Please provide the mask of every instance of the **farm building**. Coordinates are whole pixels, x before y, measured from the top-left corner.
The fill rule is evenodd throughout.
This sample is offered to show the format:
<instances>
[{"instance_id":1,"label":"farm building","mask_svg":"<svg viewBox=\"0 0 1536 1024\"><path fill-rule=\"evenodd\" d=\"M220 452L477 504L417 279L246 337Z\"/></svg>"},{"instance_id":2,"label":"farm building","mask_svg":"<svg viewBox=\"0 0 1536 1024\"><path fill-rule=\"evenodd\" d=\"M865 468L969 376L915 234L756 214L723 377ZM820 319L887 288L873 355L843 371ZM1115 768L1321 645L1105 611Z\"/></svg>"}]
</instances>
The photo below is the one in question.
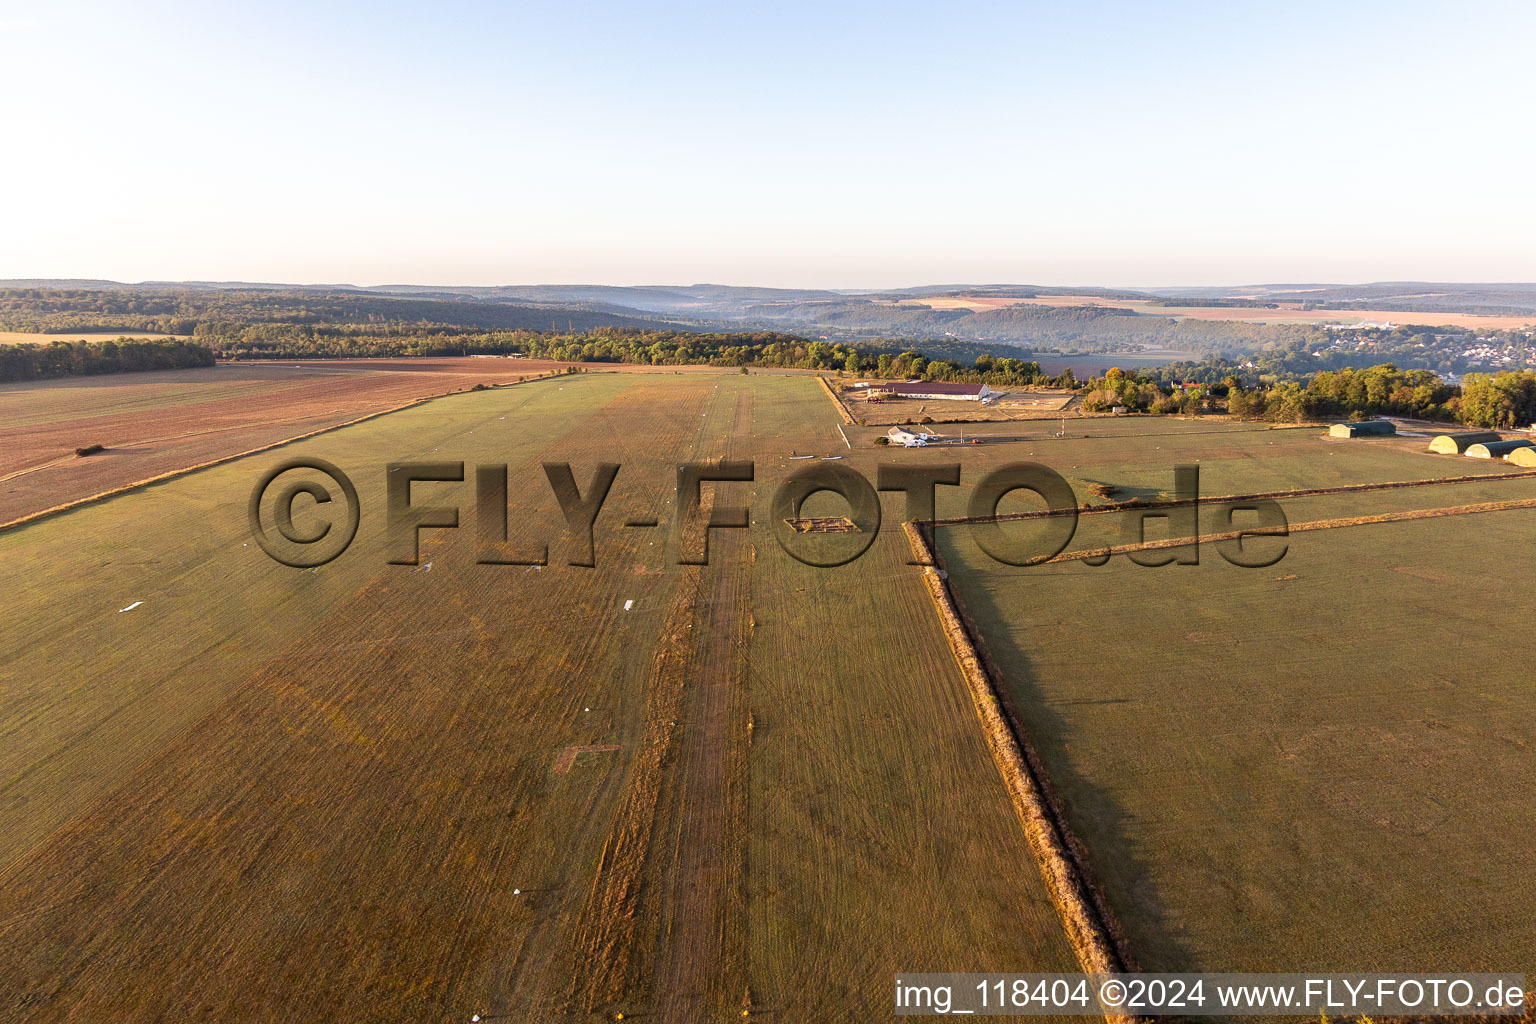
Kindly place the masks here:
<instances>
[{"instance_id":1,"label":"farm building","mask_svg":"<svg viewBox=\"0 0 1536 1024\"><path fill-rule=\"evenodd\" d=\"M1395 424L1387 420L1371 420L1367 421L1334 424L1330 427L1329 436L1339 438L1367 437L1376 436L1389 436L1397 434Z\"/></svg>"},{"instance_id":2,"label":"farm building","mask_svg":"<svg viewBox=\"0 0 1536 1024\"><path fill-rule=\"evenodd\" d=\"M992 391L986 384L977 385L940 382L914 381L910 382L882 384L878 386L878 391L891 397L930 400L950 400L987 401L1001 393Z\"/></svg>"},{"instance_id":3,"label":"farm building","mask_svg":"<svg viewBox=\"0 0 1536 1024\"><path fill-rule=\"evenodd\" d=\"M1536 447L1524 447L1513 450L1504 456L1505 460L1515 465L1523 467L1536 468Z\"/></svg>"},{"instance_id":4,"label":"farm building","mask_svg":"<svg viewBox=\"0 0 1536 1024\"><path fill-rule=\"evenodd\" d=\"M926 446L929 442L939 438L938 434L919 428L914 430L899 426L893 426L888 433L889 443L909 447L919 447Z\"/></svg>"},{"instance_id":5,"label":"farm building","mask_svg":"<svg viewBox=\"0 0 1536 1024\"><path fill-rule=\"evenodd\" d=\"M1501 441L1501 436L1495 431L1476 431L1456 434L1440 435L1433 439L1430 445L1430 451L1443 454L1462 454L1472 445Z\"/></svg>"},{"instance_id":6,"label":"farm building","mask_svg":"<svg viewBox=\"0 0 1536 1024\"><path fill-rule=\"evenodd\" d=\"M1470 445L1465 452L1465 456L1477 458L1500 458L1518 450L1536 447L1531 440L1515 440L1486 442Z\"/></svg>"}]
</instances>

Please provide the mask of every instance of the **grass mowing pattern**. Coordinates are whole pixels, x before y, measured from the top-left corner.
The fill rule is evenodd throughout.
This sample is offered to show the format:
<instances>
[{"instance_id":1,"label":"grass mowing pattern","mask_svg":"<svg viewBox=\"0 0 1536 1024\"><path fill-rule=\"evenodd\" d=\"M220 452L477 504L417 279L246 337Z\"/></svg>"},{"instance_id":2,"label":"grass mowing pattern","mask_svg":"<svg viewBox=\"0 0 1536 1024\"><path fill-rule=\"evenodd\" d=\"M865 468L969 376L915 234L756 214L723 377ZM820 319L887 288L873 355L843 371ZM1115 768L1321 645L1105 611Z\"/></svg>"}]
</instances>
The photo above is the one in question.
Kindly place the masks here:
<instances>
[{"instance_id":1,"label":"grass mowing pattern","mask_svg":"<svg viewBox=\"0 0 1536 1024\"><path fill-rule=\"evenodd\" d=\"M674 564L666 533L618 526L637 510L670 519L677 462L726 454L758 460L758 482L728 492L762 514L792 452L842 447L824 395L805 376L604 374L443 399L66 512L0 535L0 569L10 598L0 623L0 968L24 1016L92 1015L132 1021L206 1013L251 1019L436 1019L505 1012L535 1022L623 1011L679 1019L767 1010L788 1019L860 1020L887 1007L895 971L1003 966L1069 971L1075 964L900 535L882 536L858 564L816 571L779 552L761 522L746 536L713 538L718 559L692 575ZM550 567L476 566L470 484L418 484L419 501L457 498L466 527L424 534L421 567L383 565L384 463L434 459L511 465L512 543L549 539ZM364 518L351 550L313 573L267 561L245 531L243 503L258 473L286 454L327 457L357 481ZM598 460L624 464L597 529L598 569L565 567L564 528L539 466L570 459L580 481ZM568 747L620 747L558 769ZM874 452L849 458L872 474Z\"/></svg>"}]
</instances>

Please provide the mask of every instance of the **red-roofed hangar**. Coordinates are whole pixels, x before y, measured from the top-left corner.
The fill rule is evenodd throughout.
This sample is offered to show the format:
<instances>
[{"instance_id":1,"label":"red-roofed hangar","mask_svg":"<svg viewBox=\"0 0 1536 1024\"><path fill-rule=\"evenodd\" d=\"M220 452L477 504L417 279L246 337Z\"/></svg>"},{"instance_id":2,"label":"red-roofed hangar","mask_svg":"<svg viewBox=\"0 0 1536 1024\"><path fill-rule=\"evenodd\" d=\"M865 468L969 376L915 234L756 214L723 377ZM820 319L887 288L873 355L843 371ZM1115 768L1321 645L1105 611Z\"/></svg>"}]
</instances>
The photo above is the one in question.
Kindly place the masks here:
<instances>
[{"instance_id":1,"label":"red-roofed hangar","mask_svg":"<svg viewBox=\"0 0 1536 1024\"><path fill-rule=\"evenodd\" d=\"M946 400L988 401L1002 394L992 390L985 384L968 384L922 381L891 383L872 386L870 391L898 398Z\"/></svg>"}]
</instances>

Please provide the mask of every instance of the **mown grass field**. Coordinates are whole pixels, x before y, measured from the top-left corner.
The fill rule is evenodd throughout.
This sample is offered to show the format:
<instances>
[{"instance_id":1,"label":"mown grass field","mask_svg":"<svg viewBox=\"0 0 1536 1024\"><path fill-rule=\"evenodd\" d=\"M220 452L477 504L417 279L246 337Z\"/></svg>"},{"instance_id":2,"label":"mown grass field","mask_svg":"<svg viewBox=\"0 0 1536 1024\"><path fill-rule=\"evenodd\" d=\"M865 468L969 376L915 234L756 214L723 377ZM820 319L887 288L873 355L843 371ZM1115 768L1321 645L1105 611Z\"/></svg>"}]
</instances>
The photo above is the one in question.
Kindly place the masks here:
<instances>
[{"instance_id":1,"label":"mown grass field","mask_svg":"<svg viewBox=\"0 0 1536 1024\"><path fill-rule=\"evenodd\" d=\"M1516 567L1536 545L1536 509L1296 533L1283 560L1268 569L1235 568L1204 544L1198 566L1141 567L1119 554L1101 568L1074 560L1018 569L989 560L962 526L938 529L939 550L1053 782L1068 822L1087 850L1090 869L1127 934L1131 954L1147 970L1530 970L1536 967L1536 858L1526 837L1536 821L1527 793L1536 781L1536 688L1532 685L1527 583ZM1173 463L1199 461L1204 495L1509 472L1508 464L1424 455L1421 442L1325 442L1316 430L1135 429L1120 436L979 447L977 468L1010 452L1046 462L1068 477L1081 496L1088 482L1110 482L1148 499L1168 496ZM1281 501L1292 523L1536 497L1536 480L1529 478L1311 496ZM1127 514L1084 516L1073 550L1122 540ZM1166 535L1166 525L1148 527L1148 539Z\"/></svg>"},{"instance_id":2,"label":"mown grass field","mask_svg":"<svg viewBox=\"0 0 1536 1024\"><path fill-rule=\"evenodd\" d=\"M1072 970L1076 965L899 530L888 529L855 564L815 570L785 556L761 520L791 452L841 453L871 476L881 452L844 449L826 394L806 376L601 374L452 396L0 532L0 973L7 1019L467 1020L472 1013L518 1020L722 1020L746 1009L774 1020L861 1020L889 1012L892 976L904 970ZM312 572L279 566L260 552L245 523L245 501L260 472L291 454L328 458L356 481L363 511L358 537L342 557ZM715 532L708 567L677 566L669 530L622 527L631 514L671 519L678 462L725 457L755 459L757 482L706 487L706 500L752 505L752 530ZM464 460L466 482L416 484L417 502L456 501L462 528L423 533L420 566L386 565L383 505L389 461ZM596 526L596 569L569 567L561 518L539 464L570 460L583 490L597 461L623 466ZM508 463L512 541L549 540L548 567L475 565L474 465Z\"/></svg>"}]
</instances>

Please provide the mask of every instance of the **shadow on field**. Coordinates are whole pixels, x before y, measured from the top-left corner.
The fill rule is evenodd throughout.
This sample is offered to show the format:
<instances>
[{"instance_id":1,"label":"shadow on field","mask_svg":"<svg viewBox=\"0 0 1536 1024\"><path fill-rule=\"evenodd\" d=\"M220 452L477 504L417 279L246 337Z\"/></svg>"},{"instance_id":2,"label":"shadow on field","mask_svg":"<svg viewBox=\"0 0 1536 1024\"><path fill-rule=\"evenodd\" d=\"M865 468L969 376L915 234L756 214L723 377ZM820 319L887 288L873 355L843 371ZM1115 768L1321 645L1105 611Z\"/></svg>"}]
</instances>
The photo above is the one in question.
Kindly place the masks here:
<instances>
[{"instance_id":1,"label":"shadow on field","mask_svg":"<svg viewBox=\"0 0 1536 1024\"><path fill-rule=\"evenodd\" d=\"M1121 804L1113 790L1095 783L1072 766L1072 724L1047 701L1036 680L1035 668L1027 652L1016 642L1007 618L984 586L951 587L952 594L963 603L963 613L974 623L977 642L1003 676L1003 694L1014 720L1021 724L1045 768L1043 784L1049 798L1072 832L1072 846L1088 882L1111 911L1120 935L1117 943L1133 962L1129 968L1150 971L1182 971L1195 969L1190 952L1175 933L1158 890L1126 826L1135 811ZM1054 702L1058 706L1090 707L1131 703L1125 699L1108 695ZM1027 569L1017 576L1018 585L1026 585Z\"/></svg>"}]
</instances>

